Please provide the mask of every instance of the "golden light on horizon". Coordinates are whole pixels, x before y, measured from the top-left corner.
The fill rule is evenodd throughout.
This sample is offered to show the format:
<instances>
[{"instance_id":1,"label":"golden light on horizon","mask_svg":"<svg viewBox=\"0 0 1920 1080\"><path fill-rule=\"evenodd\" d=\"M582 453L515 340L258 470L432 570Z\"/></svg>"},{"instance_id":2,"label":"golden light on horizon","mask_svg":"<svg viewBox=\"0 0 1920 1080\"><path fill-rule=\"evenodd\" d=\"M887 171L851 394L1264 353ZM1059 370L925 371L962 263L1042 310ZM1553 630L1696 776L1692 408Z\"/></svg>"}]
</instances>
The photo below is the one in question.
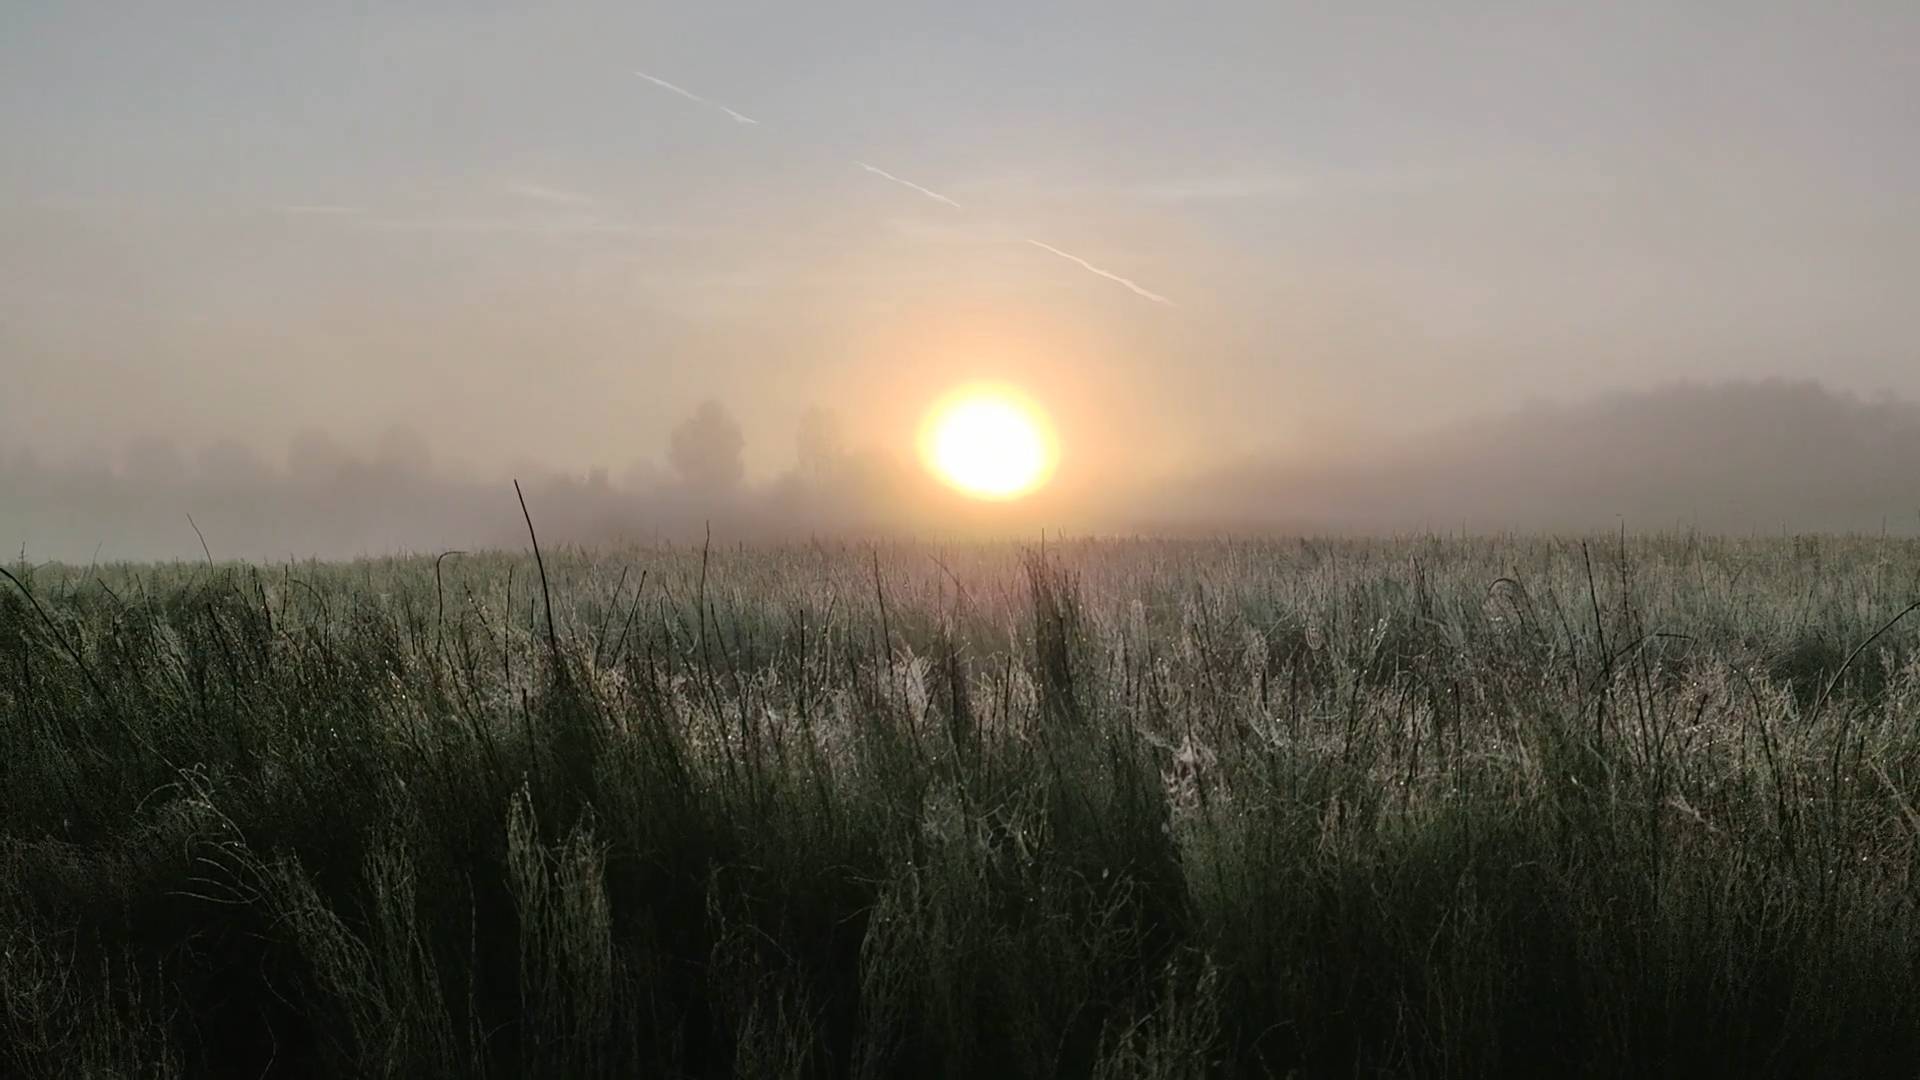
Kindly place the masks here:
<instances>
[{"instance_id":1,"label":"golden light on horizon","mask_svg":"<svg viewBox=\"0 0 1920 1080\"><path fill-rule=\"evenodd\" d=\"M930 410L920 432L920 452L929 471L967 497L1005 502L1028 494L1043 486L1051 476L1058 458L1057 443L1045 414L1022 394L1004 386L973 385L948 394Z\"/></svg>"}]
</instances>

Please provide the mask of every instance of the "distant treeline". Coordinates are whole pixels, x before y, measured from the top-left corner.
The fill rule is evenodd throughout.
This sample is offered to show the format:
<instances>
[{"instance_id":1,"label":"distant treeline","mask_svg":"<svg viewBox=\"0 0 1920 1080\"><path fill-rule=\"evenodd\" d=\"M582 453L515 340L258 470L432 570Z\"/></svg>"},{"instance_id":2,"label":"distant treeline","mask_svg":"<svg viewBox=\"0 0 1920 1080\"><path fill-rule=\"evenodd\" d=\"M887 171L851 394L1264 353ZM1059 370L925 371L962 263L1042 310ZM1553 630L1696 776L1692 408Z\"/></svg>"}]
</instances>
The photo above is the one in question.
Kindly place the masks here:
<instances>
[{"instance_id":1,"label":"distant treeline","mask_svg":"<svg viewBox=\"0 0 1920 1080\"><path fill-rule=\"evenodd\" d=\"M519 473L541 526L556 544L695 539L709 531L730 541L835 535L1031 532L1039 526L1081 533L1300 532L1342 534L1431 530L1472 532L1682 529L1740 534L1812 531L1911 534L1920 528L1920 406L1891 400L1861 400L1806 381L1671 386L1566 405L1542 404L1369 447L1337 446L1306 458L1225 463L1180 478L1094 495L1032 500L1024 517L966 517L902 456L844 446L829 415L814 413L803 422L793 466L769 481L747 478L740 456L745 437L723 407L709 402L660 438L666 465L562 472L531 467ZM296 436L282 466L237 443L217 443L191 453L152 439L129 446L118 466L50 464L23 447L0 453L0 541L35 558L199 558L201 534L215 557L336 557L517 543L523 528L507 474L482 479L456 465L438 468L419 437L396 430L359 455L317 433Z\"/></svg>"},{"instance_id":2,"label":"distant treeline","mask_svg":"<svg viewBox=\"0 0 1920 1080\"><path fill-rule=\"evenodd\" d=\"M1311 531L1354 533L1434 530L1475 532L1693 529L1717 533L1844 532L1910 534L1920 531L1920 406L1892 399L1864 400L1805 381L1754 381L1676 385L1566 405L1544 403L1427 433L1396 444L1338 451L1325 458L1288 464L1248 462L1169 491L1154 520L1174 528L1202 523L1223 527L1281 521Z\"/></svg>"}]
</instances>

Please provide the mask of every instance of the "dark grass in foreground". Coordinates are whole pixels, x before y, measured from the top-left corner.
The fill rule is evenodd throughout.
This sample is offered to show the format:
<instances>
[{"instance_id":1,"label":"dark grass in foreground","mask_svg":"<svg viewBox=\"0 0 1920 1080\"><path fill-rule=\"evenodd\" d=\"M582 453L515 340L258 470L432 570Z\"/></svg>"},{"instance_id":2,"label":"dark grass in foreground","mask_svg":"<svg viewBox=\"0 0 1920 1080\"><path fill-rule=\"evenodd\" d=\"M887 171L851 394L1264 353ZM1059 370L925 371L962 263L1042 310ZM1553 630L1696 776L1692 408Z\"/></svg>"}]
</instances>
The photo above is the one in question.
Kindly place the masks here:
<instances>
[{"instance_id":1,"label":"dark grass in foreground","mask_svg":"<svg viewBox=\"0 0 1920 1080\"><path fill-rule=\"evenodd\" d=\"M18 567L0 602L0 1074L35 1076L508 1076L1909 1075L1920 1060L1920 656L1919 617L1878 633L1920 594L1920 545L1868 540L1668 539L1074 544L1045 550L822 547L549 554L551 634L533 561L499 555L288 567Z\"/></svg>"}]
</instances>

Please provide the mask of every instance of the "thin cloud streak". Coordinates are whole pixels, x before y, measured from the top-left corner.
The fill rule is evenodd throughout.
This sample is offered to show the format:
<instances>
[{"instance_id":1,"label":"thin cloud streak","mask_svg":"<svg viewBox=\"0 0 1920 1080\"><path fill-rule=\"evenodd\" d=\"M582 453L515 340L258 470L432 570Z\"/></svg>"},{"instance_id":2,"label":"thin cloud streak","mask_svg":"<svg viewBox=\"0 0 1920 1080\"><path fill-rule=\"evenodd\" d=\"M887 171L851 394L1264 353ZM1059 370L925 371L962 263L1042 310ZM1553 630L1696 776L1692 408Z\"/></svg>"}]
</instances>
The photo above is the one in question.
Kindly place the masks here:
<instances>
[{"instance_id":1,"label":"thin cloud streak","mask_svg":"<svg viewBox=\"0 0 1920 1080\"><path fill-rule=\"evenodd\" d=\"M744 115L725 105L705 98L665 80L636 69L633 73L648 82L693 101L722 111L739 123L758 126L759 121Z\"/></svg>"},{"instance_id":2,"label":"thin cloud streak","mask_svg":"<svg viewBox=\"0 0 1920 1080\"><path fill-rule=\"evenodd\" d=\"M942 194L907 180L863 161L855 160L853 163L868 172L887 180L915 191L929 198L957 209L964 209L958 202Z\"/></svg>"},{"instance_id":3,"label":"thin cloud streak","mask_svg":"<svg viewBox=\"0 0 1920 1080\"><path fill-rule=\"evenodd\" d=\"M1146 289L1126 278L1096 266L1078 256L1031 238L1023 238L1024 242L1075 263L1092 273L1118 283L1141 297L1170 307L1175 306L1170 299Z\"/></svg>"},{"instance_id":4,"label":"thin cloud streak","mask_svg":"<svg viewBox=\"0 0 1920 1080\"><path fill-rule=\"evenodd\" d=\"M508 193L528 200L561 207L590 208L599 206L599 200L584 193L534 183L512 183L505 186Z\"/></svg>"},{"instance_id":5,"label":"thin cloud streak","mask_svg":"<svg viewBox=\"0 0 1920 1080\"><path fill-rule=\"evenodd\" d=\"M1315 187L1307 178L1298 175L1256 173L1235 175L1183 177L1123 188L1129 194L1149 201L1175 204L1297 198L1310 194Z\"/></svg>"},{"instance_id":6,"label":"thin cloud streak","mask_svg":"<svg viewBox=\"0 0 1920 1080\"><path fill-rule=\"evenodd\" d=\"M271 212L315 220L315 228L325 222L327 227L359 231L464 234L491 234L538 237L653 237L683 232L678 227L622 221L599 215L477 216L434 216L379 214L353 207L274 207Z\"/></svg>"},{"instance_id":7,"label":"thin cloud streak","mask_svg":"<svg viewBox=\"0 0 1920 1080\"><path fill-rule=\"evenodd\" d=\"M379 231L544 237L590 237L594 236L641 237L665 235L673 231L670 227L634 224L598 218L430 217L390 217L365 220L365 227Z\"/></svg>"},{"instance_id":8,"label":"thin cloud streak","mask_svg":"<svg viewBox=\"0 0 1920 1080\"><path fill-rule=\"evenodd\" d=\"M288 204L274 207L274 211L281 214L296 216L339 216L361 214L361 208L353 206L333 204Z\"/></svg>"}]
</instances>

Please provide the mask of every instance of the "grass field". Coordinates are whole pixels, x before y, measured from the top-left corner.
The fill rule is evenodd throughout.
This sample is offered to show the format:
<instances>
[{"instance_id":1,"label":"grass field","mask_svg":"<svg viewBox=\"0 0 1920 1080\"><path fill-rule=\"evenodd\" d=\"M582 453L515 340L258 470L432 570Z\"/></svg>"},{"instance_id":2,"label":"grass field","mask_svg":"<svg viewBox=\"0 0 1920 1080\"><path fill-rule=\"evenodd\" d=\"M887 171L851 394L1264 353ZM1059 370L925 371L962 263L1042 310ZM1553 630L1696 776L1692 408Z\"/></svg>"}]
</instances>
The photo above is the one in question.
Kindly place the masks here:
<instances>
[{"instance_id":1,"label":"grass field","mask_svg":"<svg viewBox=\"0 0 1920 1080\"><path fill-rule=\"evenodd\" d=\"M1618 537L1579 539L1067 543L1038 546L838 546L580 551L463 555L329 565L11 566L0 596L0 1074L12 1076L1701 1076L1916 1075L1920 1052L1920 619L1920 543L1873 539Z\"/></svg>"}]
</instances>

